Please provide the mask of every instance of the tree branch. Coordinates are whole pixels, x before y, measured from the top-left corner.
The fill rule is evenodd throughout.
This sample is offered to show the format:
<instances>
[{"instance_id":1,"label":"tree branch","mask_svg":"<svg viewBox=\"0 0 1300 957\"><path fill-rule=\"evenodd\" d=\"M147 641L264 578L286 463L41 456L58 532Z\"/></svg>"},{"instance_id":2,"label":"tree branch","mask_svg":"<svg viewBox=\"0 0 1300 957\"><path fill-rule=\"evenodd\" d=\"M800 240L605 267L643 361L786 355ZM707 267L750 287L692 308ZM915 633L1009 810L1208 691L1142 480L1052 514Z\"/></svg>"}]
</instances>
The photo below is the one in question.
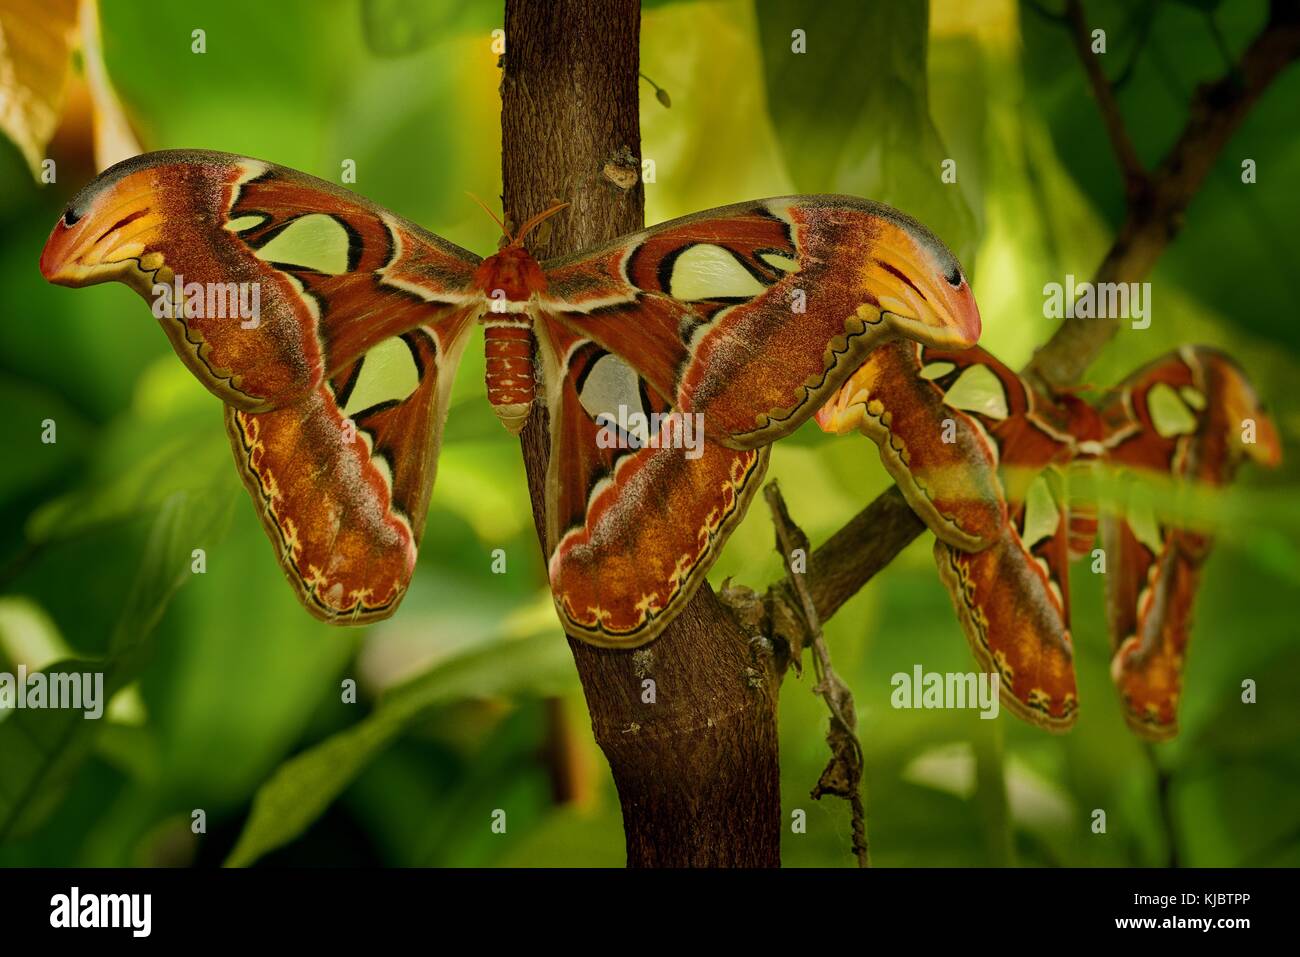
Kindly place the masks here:
<instances>
[{"instance_id":1,"label":"tree branch","mask_svg":"<svg viewBox=\"0 0 1300 957\"><path fill-rule=\"evenodd\" d=\"M622 805L629 866L775 866L779 864L780 806L774 682L769 657L759 658L743 630L705 584L684 610L650 647L634 652L595 648L570 637L570 645L585 693L597 742L609 760ZM545 248L532 250L542 259L575 252L640 229L643 225L638 96L640 8L638 0L506 0L506 57L501 85L504 206L516 223L549 206L554 196L569 201L570 209L557 217ZM538 538L545 543L545 478L549 448L546 410L537 402L521 439ZM646 680L654 681L654 695L646 695Z\"/></svg>"},{"instance_id":2,"label":"tree branch","mask_svg":"<svg viewBox=\"0 0 1300 957\"><path fill-rule=\"evenodd\" d=\"M851 812L851 844L860 868L870 866L869 844L867 839L865 806L861 794L863 752L856 734L856 710L851 690L835 672L812 597L808 590L804 571L794 568L794 557L798 551L807 554L808 542L806 535L793 520L776 481L772 479L763 490L772 514L777 548L787 572L787 583L799 599L802 622L813 656L814 672L818 679L813 691L823 698L831 715L826 738L832 755L811 795L815 800L828 793L849 801Z\"/></svg>"},{"instance_id":3,"label":"tree branch","mask_svg":"<svg viewBox=\"0 0 1300 957\"><path fill-rule=\"evenodd\" d=\"M1214 83L1201 86L1192 99L1188 123L1152 175L1150 185L1137 202L1131 202L1117 237L1098 269L1093 282L1131 282L1150 274L1161 254L1184 225L1184 213L1235 131L1278 74L1300 56L1300 5L1291 0L1271 0L1268 23L1243 54L1236 67ZM1038 350L1025 374L1039 385L1060 387L1075 383L1119 328L1119 319L1066 319L1046 345Z\"/></svg>"},{"instance_id":4,"label":"tree branch","mask_svg":"<svg viewBox=\"0 0 1300 957\"><path fill-rule=\"evenodd\" d=\"M1113 87L1105 75L1098 55L1092 52L1090 35L1083 6L1082 0L1066 0L1065 16L1076 52L1083 66L1125 180L1126 195L1131 206L1139 201L1149 185L1149 177L1138 156L1124 122Z\"/></svg>"},{"instance_id":5,"label":"tree branch","mask_svg":"<svg viewBox=\"0 0 1300 957\"><path fill-rule=\"evenodd\" d=\"M1268 22L1231 71L1217 81L1200 87L1191 102L1189 120L1167 155L1150 175L1148 187L1130 200L1124 223L1094 276L1094 282L1138 281L1147 275L1182 225L1185 211L1234 132L1279 73L1300 56L1300 5L1291 0L1271 0ZM825 621L925 529L894 486L873 501L810 556L807 579L820 621ZM1076 383L1120 326L1116 319L1066 319L1022 373L1041 388L1063 387ZM797 608L797 599L784 581L770 586L763 603ZM1120 144L1129 140L1122 130L1111 138L1127 169ZM1097 97L1104 113L1107 98L1113 104L1113 91ZM1085 63L1096 63L1089 49Z\"/></svg>"}]
</instances>

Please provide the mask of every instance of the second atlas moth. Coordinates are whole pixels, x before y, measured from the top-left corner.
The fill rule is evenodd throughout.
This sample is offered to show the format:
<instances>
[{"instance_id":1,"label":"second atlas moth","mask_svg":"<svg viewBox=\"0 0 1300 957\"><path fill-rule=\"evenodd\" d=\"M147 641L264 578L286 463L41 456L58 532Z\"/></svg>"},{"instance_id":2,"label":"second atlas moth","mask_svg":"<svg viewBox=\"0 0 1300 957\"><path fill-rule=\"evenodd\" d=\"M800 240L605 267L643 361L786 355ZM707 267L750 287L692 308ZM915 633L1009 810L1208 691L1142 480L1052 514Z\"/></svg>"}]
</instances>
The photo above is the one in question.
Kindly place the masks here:
<instances>
[{"instance_id":1,"label":"second atlas moth","mask_svg":"<svg viewBox=\"0 0 1300 957\"><path fill-rule=\"evenodd\" d=\"M1179 485L1196 484L1220 487L1232 480L1240 464L1248 459L1271 469L1281 462L1281 445L1277 431L1241 368L1223 353L1203 347L1185 347L1147 365L1130 375L1099 409L1105 428L1105 458L1122 479L1153 474L1171 476ZM1213 543L1209 532L1172 521L1135 496L1123 496L1112 508L1102 510L1102 539L1110 564L1107 576L1107 616L1114 649L1111 670L1130 728L1147 739L1166 740L1178 734L1177 707L1181 695L1184 660L1191 627L1191 612L1201 570Z\"/></svg>"},{"instance_id":2,"label":"second atlas moth","mask_svg":"<svg viewBox=\"0 0 1300 957\"><path fill-rule=\"evenodd\" d=\"M105 171L72 199L39 258L46 279L67 287L121 281L149 300L178 357L221 402L236 463L289 581L310 613L332 623L357 624L392 615L411 579L428 508L452 377L472 329L484 326L487 398L507 430L522 430L540 383L551 428L545 530L550 585L560 621L569 634L598 646L634 647L654 639L693 595L759 485L770 444L805 422L879 346L903 338L959 350L978 340L980 316L960 265L939 239L914 220L883 204L846 196L794 196L743 202L660 224L581 254L538 263L523 244L531 228L561 207L541 212L485 260L338 186L270 162L208 151L163 151L134 158ZM682 431L694 425L705 441L685 443Z\"/></svg>"},{"instance_id":3,"label":"second atlas moth","mask_svg":"<svg viewBox=\"0 0 1300 957\"><path fill-rule=\"evenodd\" d=\"M1172 738L1198 570L1209 551L1209 535L1162 521L1133 502L1101 503L1071 492L1099 472L1144 473L1177 483L1226 484L1244 457L1271 466L1281 459L1277 434L1241 370L1221 352L1189 346L1156 360L1121 384L1098 409L1069 391L1047 397L982 348L958 351L898 341L876 351L815 417L826 432L861 431L878 444L882 461L913 509L935 535L935 558L962 627L983 670L999 675L1002 703L1020 717L1053 731L1068 730L1078 712L1070 621L1069 560L1090 553L1100 527L1110 563L1106 573L1108 613L1114 651L1112 671L1130 728L1148 739Z\"/></svg>"}]
</instances>

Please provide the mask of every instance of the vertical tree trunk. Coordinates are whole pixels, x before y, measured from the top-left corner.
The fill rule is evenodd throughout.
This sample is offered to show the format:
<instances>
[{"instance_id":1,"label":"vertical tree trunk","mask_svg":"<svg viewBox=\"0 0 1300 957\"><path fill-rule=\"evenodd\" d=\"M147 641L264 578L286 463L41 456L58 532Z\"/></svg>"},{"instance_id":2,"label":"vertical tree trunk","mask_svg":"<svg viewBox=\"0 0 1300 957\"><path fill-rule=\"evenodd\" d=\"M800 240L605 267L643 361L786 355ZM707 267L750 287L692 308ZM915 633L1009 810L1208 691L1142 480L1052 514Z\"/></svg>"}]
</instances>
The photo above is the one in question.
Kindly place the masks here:
<instances>
[{"instance_id":1,"label":"vertical tree trunk","mask_svg":"<svg viewBox=\"0 0 1300 957\"><path fill-rule=\"evenodd\" d=\"M755 660L749 641L706 584L672 625L642 653L596 649L569 638L598 741L610 764L620 793L630 866L774 866L779 865L780 807L776 721L776 685L765 660ZM542 259L574 252L642 228L644 194L639 179L639 0L507 0L502 105L504 207L516 224L560 199L572 204L553 224L546 246L532 249ZM537 407L523 435L523 449L538 536L543 536L543 489L548 447L545 410ZM605 166L629 156L639 182L625 190L604 174ZM656 682L655 703L643 703L643 680ZM674 515L647 515L646 522L673 522Z\"/></svg>"}]
</instances>

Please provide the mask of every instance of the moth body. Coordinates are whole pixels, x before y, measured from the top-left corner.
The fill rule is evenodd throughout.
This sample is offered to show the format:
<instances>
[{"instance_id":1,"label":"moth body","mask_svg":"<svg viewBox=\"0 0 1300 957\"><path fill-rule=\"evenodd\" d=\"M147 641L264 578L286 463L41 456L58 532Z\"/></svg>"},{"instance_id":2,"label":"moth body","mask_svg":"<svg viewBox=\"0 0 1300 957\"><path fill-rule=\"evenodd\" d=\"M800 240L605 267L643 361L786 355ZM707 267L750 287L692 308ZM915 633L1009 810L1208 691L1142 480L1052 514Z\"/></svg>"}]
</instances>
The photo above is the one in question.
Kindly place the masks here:
<instances>
[{"instance_id":1,"label":"moth body","mask_svg":"<svg viewBox=\"0 0 1300 957\"><path fill-rule=\"evenodd\" d=\"M518 434L525 424L535 396L535 377L533 361L534 344L531 315L527 311L534 296L546 289L545 276L537 262L522 246L511 243L479 265L474 275L474 282L488 300L488 307L480 319L485 328L486 388L489 401L498 418L511 434Z\"/></svg>"},{"instance_id":2,"label":"moth body","mask_svg":"<svg viewBox=\"0 0 1300 957\"><path fill-rule=\"evenodd\" d=\"M484 317L486 370L485 377L488 398L496 415L511 434L518 434L523 428L535 396L535 378L533 362L533 337L530 319L526 316L494 316L490 314Z\"/></svg>"}]
</instances>

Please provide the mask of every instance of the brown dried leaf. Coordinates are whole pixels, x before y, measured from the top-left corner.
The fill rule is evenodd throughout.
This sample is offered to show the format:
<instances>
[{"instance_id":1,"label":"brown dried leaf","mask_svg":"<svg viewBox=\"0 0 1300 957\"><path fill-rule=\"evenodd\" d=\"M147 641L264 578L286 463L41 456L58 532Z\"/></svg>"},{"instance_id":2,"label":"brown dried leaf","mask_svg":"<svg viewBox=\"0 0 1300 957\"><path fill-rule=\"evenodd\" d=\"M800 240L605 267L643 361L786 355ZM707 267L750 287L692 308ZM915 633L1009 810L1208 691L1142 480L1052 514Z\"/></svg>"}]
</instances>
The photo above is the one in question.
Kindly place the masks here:
<instances>
[{"instance_id":1,"label":"brown dried leaf","mask_svg":"<svg viewBox=\"0 0 1300 957\"><path fill-rule=\"evenodd\" d=\"M103 60L96 0L82 0L81 26L84 69L94 108L94 127L95 161L97 170L102 171L122 160L139 154L142 150L108 76Z\"/></svg>"},{"instance_id":2,"label":"brown dried leaf","mask_svg":"<svg viewBox=\"0 0 1300 957\"><path fill-rule=\"evenodd\" d=\"M77 25L77 0L0 0L0 130L18 146L35 176L39 178L47 146L57 127L63 104Z\"/></svg>"},{"instance_id":3,"label":"brown dried leaf","mask_svg":"<svg viewBox=\"0 0 1300 957\"><path fill-rule=\"evenodd\" d=\"M41 179L41 165L67 111L70 92L88 96L92 107L95 168L100 171L142 150L108 77L101 50L97 1L89 0L0 0L0 130L19 147L36 178ZM73 68L72 51L81 49L84 73L79 76Z\"/></svg>"}]
</instances>

